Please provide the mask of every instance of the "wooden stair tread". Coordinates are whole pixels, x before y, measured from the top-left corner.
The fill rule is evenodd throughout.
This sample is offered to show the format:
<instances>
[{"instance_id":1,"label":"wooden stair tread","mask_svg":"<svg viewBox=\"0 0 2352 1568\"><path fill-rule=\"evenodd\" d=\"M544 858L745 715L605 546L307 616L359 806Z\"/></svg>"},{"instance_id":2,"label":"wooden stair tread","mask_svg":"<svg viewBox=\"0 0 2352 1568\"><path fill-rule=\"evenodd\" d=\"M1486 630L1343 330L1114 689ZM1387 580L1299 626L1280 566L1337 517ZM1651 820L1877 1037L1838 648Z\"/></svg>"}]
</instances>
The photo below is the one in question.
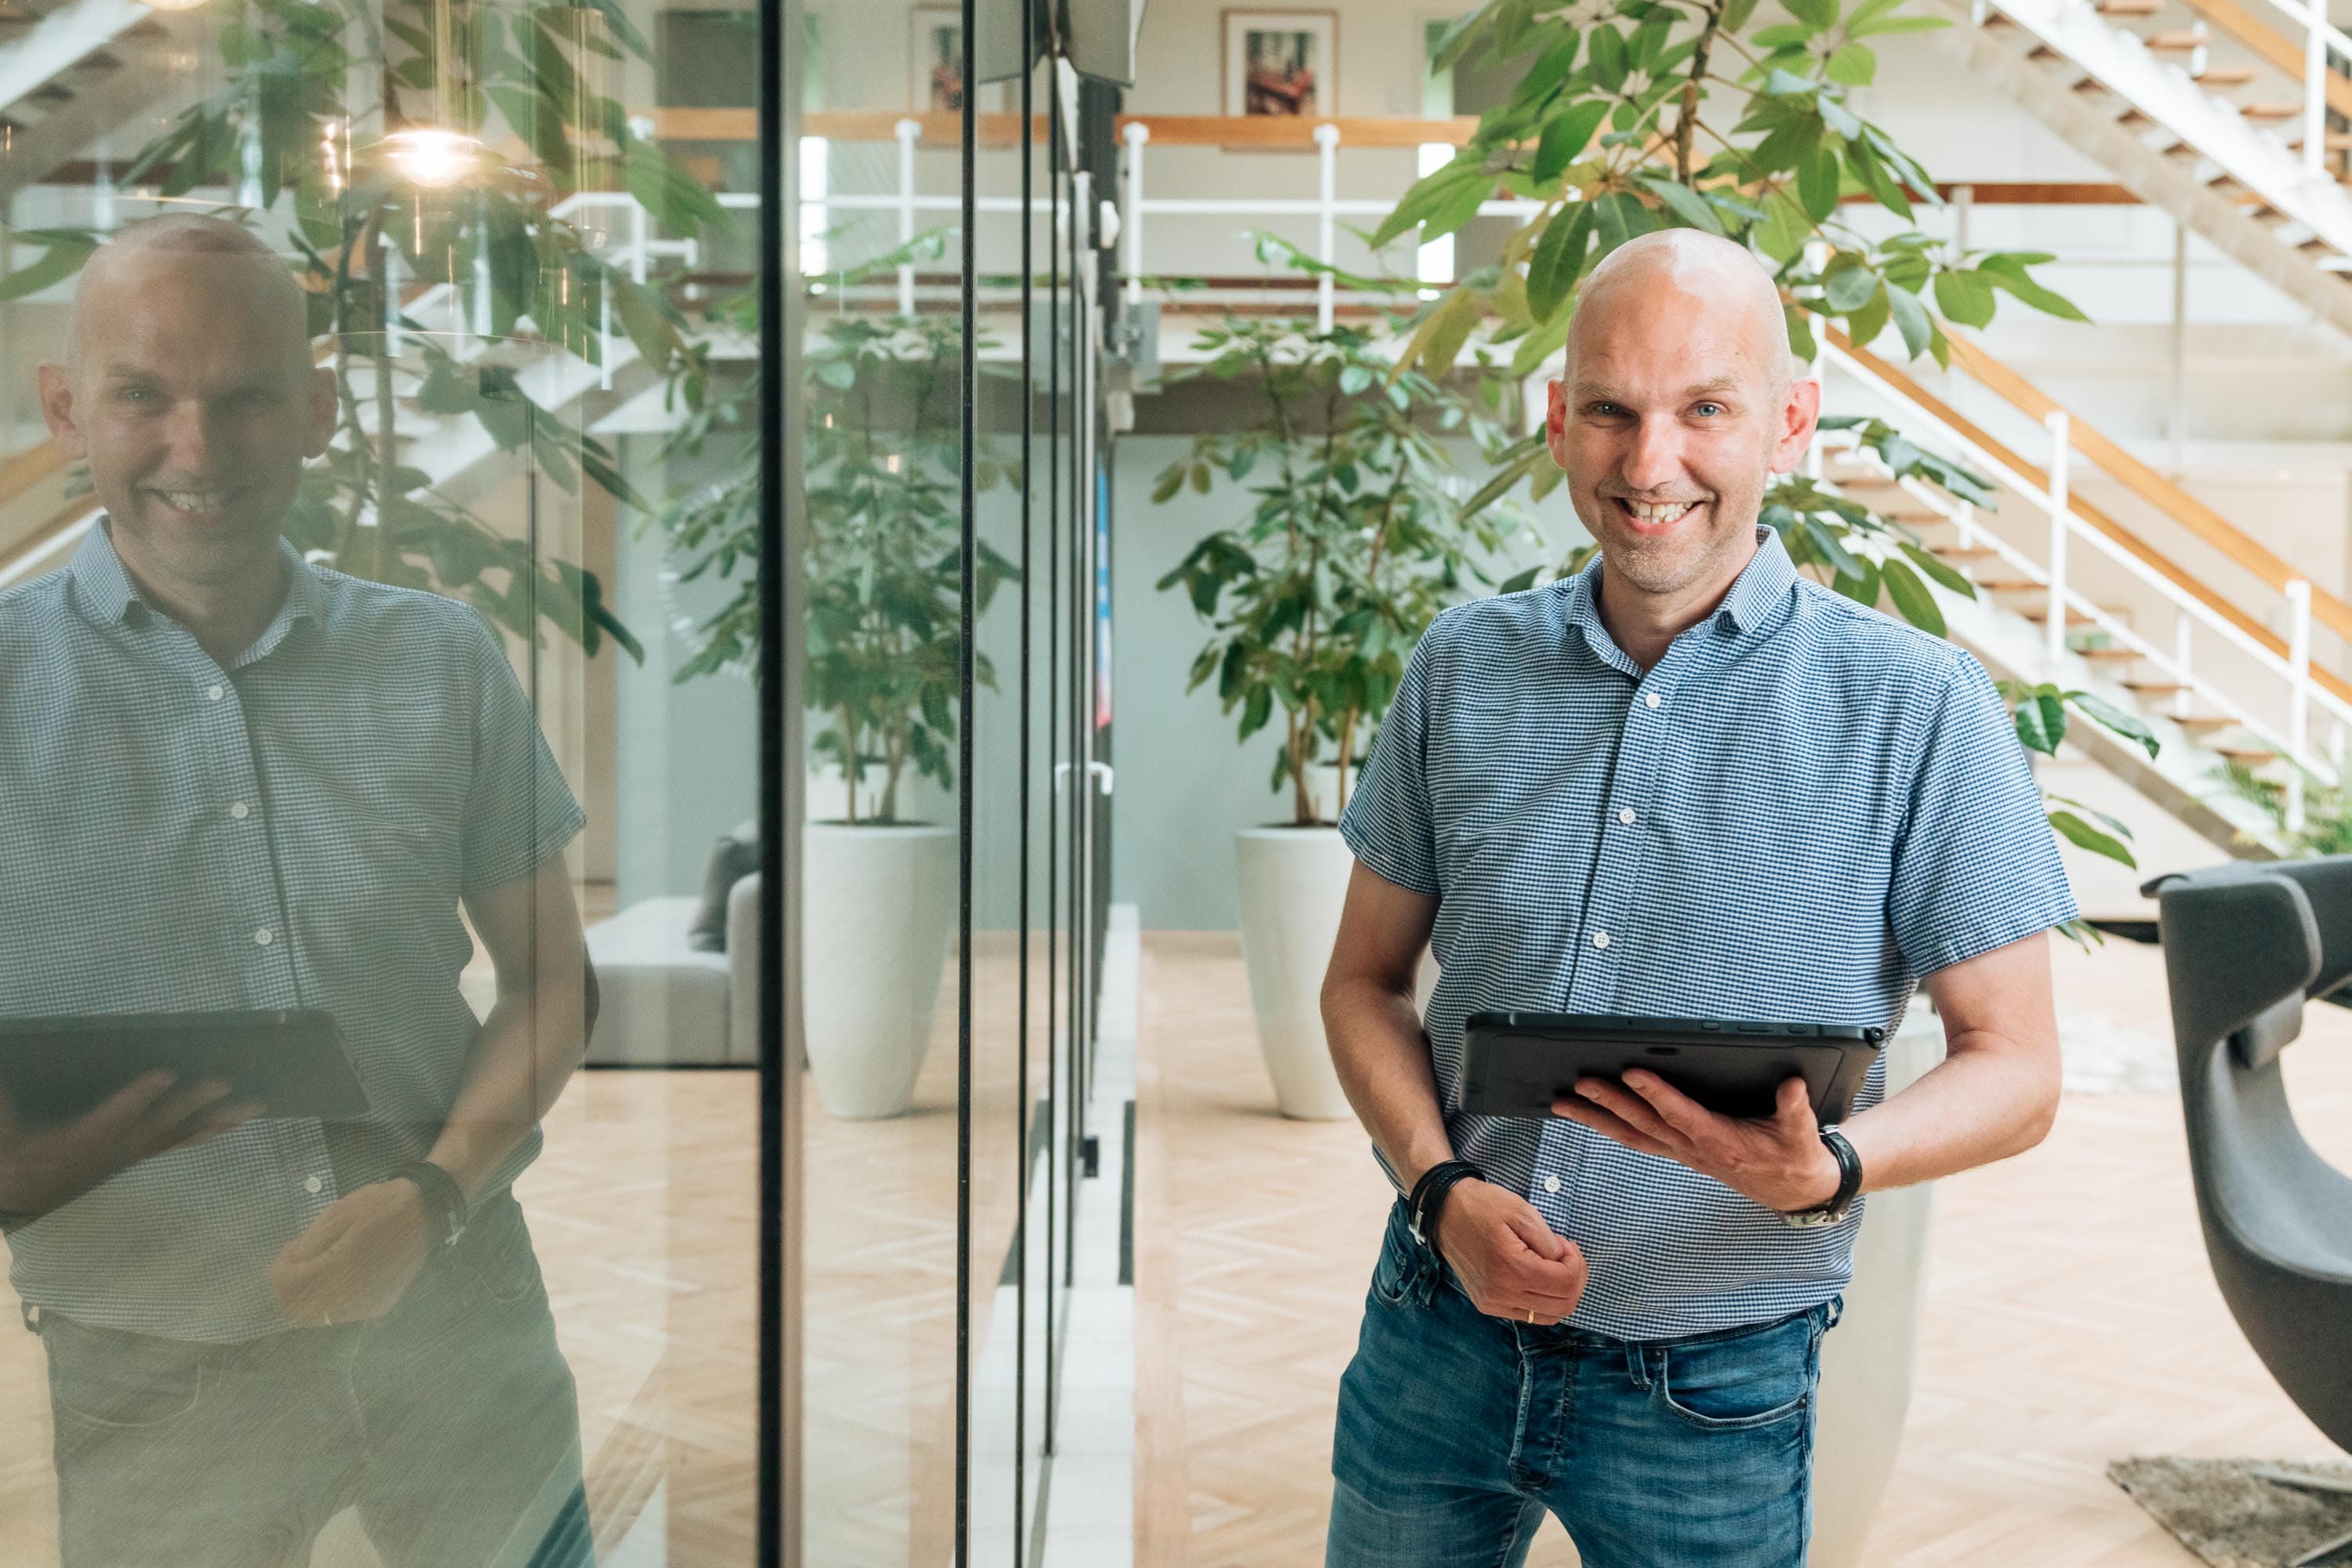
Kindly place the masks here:
<instances>
[{"instance_id":1,"label":"wooden stair tread","mask_svg":"<svg viewBox=\"0 0 2352 1568\"><path fill-rule=\"evenodd\" d=\"M2175 696L2190 689L2184 683L2162 680L2141 680L2126 679L2120 683L2126 689L2139 696L2152 698Z\"/></svg>"},{"instance_id":2,"label":"wooden stair tread","mask_svg":"<svg viewBox=\"0 0 2352 1568\"><path fill-rule=\"evenodd\" d=\"M2025 578L2006 579L1979 579L1975 585L1980 590L1997 594L2034 592L2047 593L2047 586L2045 583Z\"/></svg>"},{"instance_id":3,"label":"wooden stair tread","mask_svg":"<svg viewBox=\"0 0 2352 1568\"><path fill-rule=\"evenodd\" d=\"M2188 715L2172 717L2170 721L2183 730L2192 731L2212 731L2233 727L2239 721L2226 715Z\"/></svg>"},{"instance_id":4,"label":"wooden stair tread","mask_svg":"<svg viewBox=\"0 0 2352 1568\"><path fill-rule=\"evenodd\" d=\"M2329 130L2323 135L2323 149L2328 152L2352 151L2352 132ZM2298 151L2303 147L2305 139L2299 135L2290 141L2289 145Z\"/></svg>"},{"instance_id":5,"label":"wooden stair tread","mask_svg":"<svg viewBox=\"0 0 2352 1568\"><path fill-rule=\"evenodd\" d=\"M2143 36L2143 43L2149 50L2157 52L2188 52L2206 46L2210 40L2206 34L2197 28L2163 31Z\"/></svg>"},{"instance_id":6,"label":"wooden stair tread","mask_svg":"<svg viewBox=\"0 0 2352 1568\"><path fill-rule=\"evenodd\" d=\"M2017 613L2031 621L2046 623L2048 616L2046 604L2021 607ZM2088 625L2093 623L2094 618L2089 613L2068 606L2066 613L2066 623L2072 626Z\"/></svg>"},{"instance_id":7,"label":"wooden stair tread","mask_svg":"<svg viewBox=\"0 0 2352 1568\"><path fill-rule=\"evenodd\" d=\"M1993 546L1979 545L1933 544L1927 547L1929 553L1947 560L1964 560L1995 558L2000 552Z\"/></svg>"},{"instance_id":8,"label":"wooden stair tread","mask_svg":"<svg viewBox=\"0 0 2352 1568\"><path fill-rule=\"evenodd\" d=\"M2105 647L2076 648L2072 650L2080 657L2088 660L2118 662L2135 660L2141 657L2137 650L2129 647L2110 646Z\"/></svg>"},{"instance_id":9,"label":"wooden stair tread","mask_svg":"<svg viewBox=\"0 0 2352 1568\"><path fill-rule=\"evenodd\" d=\"M2205 85L2242 85L2251 82L2254 77L2254 69L2250 66L2209 66L2204 71L2192 73L2191 79Z\"/></svg>"},{"instance_id":10,"label":"wooden stair tread","mask_svg":"<svg viewBox=\"0 0 2352 1568\"><path fill-rule=\"evenodd\" d=\"M2239 111L2242 117L2252 121L2286 121L2299 118L2303 112L2303 106L2298 102L2275 101L2239 105Z\"/></svg>"},{"instance_id":11,"label":"wooden stair tread","mask_svg":"<svg viewBox=\"0 0 2352 1568\"><path fill-rule=\"evenodd\" d=\"M2162 0L2098 0L2095 8L2100 14L2107 16L2153 16L2161 9Z\"/></svg>"},{"instance_id":12,"label":"wooden stair tread","mask_svg":"<svg viewBox=\"0 0 2352 1568\"><path fill-rule=\"evenodd\" d=\"M2279 752L2264 748L2217 745L2210 749L2227 760L2251 767L2257 767L2278 760Z\"/></svg>"}]
</instances>

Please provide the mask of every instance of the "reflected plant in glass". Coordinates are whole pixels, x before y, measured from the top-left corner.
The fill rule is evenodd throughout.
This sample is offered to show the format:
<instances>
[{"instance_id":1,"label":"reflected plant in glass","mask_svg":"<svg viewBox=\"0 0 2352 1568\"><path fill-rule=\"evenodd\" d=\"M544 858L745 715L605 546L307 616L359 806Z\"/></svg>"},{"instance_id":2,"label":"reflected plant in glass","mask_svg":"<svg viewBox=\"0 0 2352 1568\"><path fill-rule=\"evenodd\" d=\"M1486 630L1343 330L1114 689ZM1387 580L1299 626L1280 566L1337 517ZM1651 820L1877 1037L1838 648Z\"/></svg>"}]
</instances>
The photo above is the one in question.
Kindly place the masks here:
<instances>
[{"instance_id":1,"label":"reflected plant in glass","mask_svg":"<svg viewBox=\"0 0 2352 1568\"><path fill-rule=\"evenodd\" d=\"M693 331L642 256L623 257L602 238L633 199L670 237L711 237L734 227L714 196L630 122L619 100L597 90L598 77L625 58L650 61L648 43L615 0L454 6L409 0L243 0L215 33L222 84L134 154L117 179L177 203L225 192L220 210L292 254L321 358L336 374L340 431L327 456L309 468L286 531L296 546L349 574L460 596L527 641L547 619L596 653L604 636L642 653L606 604L598 577L572 562L535 560L530 541L486 518L451 481L481 455L478 435L571 494L585 480L632 508L647 506L568 406L614 375L666 377L690 354ZM103 237L95 229L21 232L47 247L40 259L0 284L0 300L21 298L73 275Z\"/></svg>"},{"instance_id":2,"label":"reflected plant in glass","mask_svg":"<svg viewBox=\"0 0 2352 1568\"><path fill-rule=\"evenodd\" d=\"M961 428L952 416L961 347L961 323L951 315L828 320L807 347L803 502L807 507L805 702L821 724L810 749L842 771L848 823L897 824L910 773L952 791L961 621ZM680 559L679 580L734 580L736 593L694 629L698 647L675 676L679 680L756 663L760 615L752 567L757 559L759 479L748 388L713 394L706 373L680 381L690 412L670 442L675 454L699 454L719 432L742 433L737 453L719 475L666 508L661 520ZM1001 586L1018 578L1018 566L982 540L974 544L975 614L985 614ZM984 452L976 455L975 483L983 491L1019 476ZM755 316L747 300L719 312L747 331ZM974 680L994 689L993 661L977 655Z\"/></svg>"}]
</instances>

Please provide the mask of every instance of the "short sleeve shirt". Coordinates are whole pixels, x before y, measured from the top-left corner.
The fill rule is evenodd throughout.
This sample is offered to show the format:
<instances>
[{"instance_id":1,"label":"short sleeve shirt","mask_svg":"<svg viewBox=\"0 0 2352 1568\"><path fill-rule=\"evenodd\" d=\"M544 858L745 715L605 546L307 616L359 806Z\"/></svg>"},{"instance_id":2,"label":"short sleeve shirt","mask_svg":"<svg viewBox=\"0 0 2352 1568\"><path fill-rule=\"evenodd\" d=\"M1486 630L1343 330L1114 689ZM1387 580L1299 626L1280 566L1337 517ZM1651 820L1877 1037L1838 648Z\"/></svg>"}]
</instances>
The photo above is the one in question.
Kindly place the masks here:
<instances>
[{"instance_id":1,"label":"short sleeve shirt","mask_svg":"<svg viewBox=\"0 0 2352 1568\"><path fill-rule=\"evenodd\" d=\"M340 1194L428 1150L446 1120L479 1026L458 987L473 947L459 911L464 896L527 876L571 840L583 822L497 634L478 613L447 598L357 580L311 564L282 546L288 593L262 636L224 667L183 627L142 602L99 525L65 569L0 595L0 876L11 913L0 951L0 1017L311 1006L334 1015L372 1104L366 1121L329 1129L310 1121L257 1120L212 1142L151 1159L8 1236L12 1281L25 1302L102 1326L191 1340L238 1341L288 1327L268 1290L269 1260ZM538 1151L533 1131L492 1180L504 1186Z\"/></svg>"},{"instance_id":2,"label":"short sleeve shirt","mask_svg":"<svg viewBox=\"0 0 2352 1568\"><path fill-rule=\"evenodd\" d=\"M1573 1323L1622 1338L1655 1338L1762 1321L1825 1301L1847 1285L1861 1205L1840 1226L1803 1229L1679 1163L1632 1151L1569 1121L1489 1118L1461 1110L1464 1019L1484 1009L1896 1026L1920 977L2074 918L2076 909L2026 759L1990 679L1972 655L1799 577L1777 534L1760 529L1759 551L1714 614L1685 631L1646 673L1612 641L1597 610L1601 562L1559 584L1448 609L1418 645L1339 829L1360 862L1391 883L1440 900L1432 944L1443 972L1423 1019L1454 1151L1524 1196L1585 1254L1592 1276ZM1883 1098L1883 1068L1874 1068L1857 1109Z\"/></svg>"}]
</instances>

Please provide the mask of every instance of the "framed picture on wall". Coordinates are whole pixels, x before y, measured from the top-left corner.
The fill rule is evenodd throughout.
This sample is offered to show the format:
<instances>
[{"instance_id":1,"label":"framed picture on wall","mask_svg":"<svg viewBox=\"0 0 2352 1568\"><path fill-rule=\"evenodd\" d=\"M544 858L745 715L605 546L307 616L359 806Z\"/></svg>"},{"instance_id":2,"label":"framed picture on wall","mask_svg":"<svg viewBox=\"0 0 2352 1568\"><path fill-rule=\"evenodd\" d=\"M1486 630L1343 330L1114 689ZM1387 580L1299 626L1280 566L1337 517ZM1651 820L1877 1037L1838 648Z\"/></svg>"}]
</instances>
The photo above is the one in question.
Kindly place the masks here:
<instances>
[{"instance_id":1,"label":"framed picture on wall","mask_svg":"<svg viewBox=\"0 0 2352 1568\"><path fill-rule=\"evenodd\" d=\"M1337 113L1336 79L1337 12L1328 10L1299 11L1226 10L1223 14L1223 110L1229 116L1327 117Z\"/></svg>"},{"instance_id":2,"label":"framed picture on wall","mask_svg":"<svg viewBox=\"0 0 2352 1568\"><path fill-rule=\"evenodd\" d=\"M919 112L960 112L963 106L963 46L961 6L927 5L910 8L910 72L908 107ZM977 108L991 112L1001 107L1003 93L1001 84L982 86Z\"/></svg>"}]
</instances>

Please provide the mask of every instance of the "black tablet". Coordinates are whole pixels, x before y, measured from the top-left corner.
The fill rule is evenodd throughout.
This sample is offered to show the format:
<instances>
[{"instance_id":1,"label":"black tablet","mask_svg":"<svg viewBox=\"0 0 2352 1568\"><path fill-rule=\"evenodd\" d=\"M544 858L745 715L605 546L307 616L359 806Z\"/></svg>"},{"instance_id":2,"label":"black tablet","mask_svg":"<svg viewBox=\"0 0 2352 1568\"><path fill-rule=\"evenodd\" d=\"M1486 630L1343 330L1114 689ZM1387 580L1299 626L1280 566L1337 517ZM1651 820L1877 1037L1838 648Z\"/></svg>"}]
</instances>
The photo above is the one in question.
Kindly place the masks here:
<instances>
[{"instance_id":1,"label":"black tablet","mask_svg":"<svg viewBox=\"0 0 2352 1568\"><path fill-rule=\"evenodd\" d=\"M368 1101L334 1019L317 1009L0 1018L0 1079L20 1116L37 1122L63 1121L93 1109L133 1079L160 1068L186 1086L217 1078L233 1086L228 1102L259 1103L264 1117L353 1121L367 1115Z\"/></svg>"},{"instance_id":2,"label":"black tablet","mask_svg":"<svg viewBox=\"0 0 2352 1568\"><path fill-rule=\"evenodd\" d=\"M1771 1116L1780 1083L1796 1076L1807 1081L1816 1119L1824 1126L1844 1120L1885 1039L1885 1028L1862 1026L1654 1019L1544 1013L1480 1012L1466 1020L1463 1108L1475 1112L1514 1117L1549 1117L1554 1100L1570 1096L1580 1078L1616 1079L1632 1067L1647 1069L1709 1109L1735 1117Z\"/></svg>"}]
</instances>

